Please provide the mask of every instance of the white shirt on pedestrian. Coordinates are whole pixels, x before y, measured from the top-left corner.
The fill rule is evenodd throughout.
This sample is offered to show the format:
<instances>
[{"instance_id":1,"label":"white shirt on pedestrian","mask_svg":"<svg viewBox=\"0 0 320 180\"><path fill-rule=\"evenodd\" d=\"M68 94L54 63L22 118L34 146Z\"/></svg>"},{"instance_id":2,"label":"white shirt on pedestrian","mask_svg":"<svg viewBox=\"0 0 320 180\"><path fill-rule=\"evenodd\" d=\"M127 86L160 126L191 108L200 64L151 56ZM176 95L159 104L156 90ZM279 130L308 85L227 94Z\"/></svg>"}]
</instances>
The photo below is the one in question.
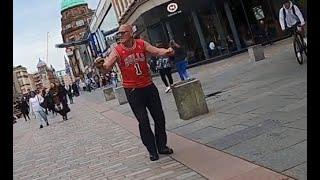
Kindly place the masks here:
<instances>
[{"instance_id":1,"label":"white shirt on pedestrian","mask_svg":"<svg viewBox=\"0 0 320 180\"><path fill-rule=\"evenodd\" d=\"M305 23L303 16L301 12L298 7L291 2L290 1L290 5L289 9L286 9L284 6L280 9L279 14L279 19L280 25L282 30L285 30L285 21L286 23L288 28L292 27L294 25L298 22L298 18L301 24L299 25L303 26ZM283 12L284 10L286 14L286 18L284 20ZM297 15L294 15L292 8L296 9L295 10L295 14Z\"/></svg>"},{"instance_id":2,"label":"white shirt on pedestrian","mask_svg":"<svg viewBox=\"0 0 320 180\"><path fill-rule=\"evenodd\" d=\"M43 109L40 105L40 102L41 104L44 100L44 99L41 95L37 95L34 97L29 99L29 103L30 109L34 112L39 111L43 111Z\"/></svg>"}]
</instances>

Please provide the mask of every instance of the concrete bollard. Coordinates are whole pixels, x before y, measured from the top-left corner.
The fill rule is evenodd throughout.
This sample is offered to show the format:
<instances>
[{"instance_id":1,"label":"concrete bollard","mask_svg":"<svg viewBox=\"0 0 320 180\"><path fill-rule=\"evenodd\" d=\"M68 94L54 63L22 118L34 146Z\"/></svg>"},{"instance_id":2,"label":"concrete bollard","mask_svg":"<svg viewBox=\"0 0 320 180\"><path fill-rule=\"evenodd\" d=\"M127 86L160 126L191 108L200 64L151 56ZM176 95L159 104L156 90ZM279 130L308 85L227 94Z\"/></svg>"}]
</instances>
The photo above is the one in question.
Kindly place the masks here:
<instances>
[{"instance_id":1,"label":"concrete bollard","mask_svg":"<svg viewBox=\"0 0 320 180\"><path fill-rule=\"evenodd\" d=\"M120 105L124 104L128 102L127 99L125 91L123 87L121 86L117 87L114 89L114 91L115 95L118 100Z\"/></svg>"},{"instance_id":2,"label":"concrete bollard","mask_svg":"<svg viewBox=\"0 0 320 180\"><path fill-rule=\"evenodd\" d=\"M112 87L110 87L103 89L103 90L106 101L112 100L115 99L115 95Z\"/></svg>"},{"instance_id":3,"label":"concrete bollard","mask_svg":"<svg viewBox=\"0 0 320 180\"><path fill-rule=\"evenodd\" d=\"M200 81L197 79L190 79L190 80L177 83L172 86L172 91L180 117L181 119L186 120L190 119L199 115L205 114L209 112L205 98L204 92L203 92Z\"/></svg>"},{"instance_id":4,"label":"concrete bollard","mask_svg":"<svg viewBox=\"0 0 320 180\"><path fill-rule=\"evenodd\" d=\"M250 61L256 61L254 62L259 61L265 59L264 52L264 50L261 44L257 45L255 45L248 48L249 58L250 56Z\"/></svg>"}]
</instances>

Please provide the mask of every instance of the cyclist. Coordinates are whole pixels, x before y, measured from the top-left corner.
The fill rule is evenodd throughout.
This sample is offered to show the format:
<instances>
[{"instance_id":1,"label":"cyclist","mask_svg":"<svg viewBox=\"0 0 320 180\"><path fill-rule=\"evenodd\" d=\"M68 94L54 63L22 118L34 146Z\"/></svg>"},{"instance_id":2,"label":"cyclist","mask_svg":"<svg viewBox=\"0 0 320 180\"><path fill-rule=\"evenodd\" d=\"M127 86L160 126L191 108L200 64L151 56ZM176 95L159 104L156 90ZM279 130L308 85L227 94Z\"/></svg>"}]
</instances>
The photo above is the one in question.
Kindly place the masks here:
<instances>
[{"instance_id":1,"label":"cyclist","mask_svg":"<svg viewBox=\"0 0 320 180\"><path fill-rule=\"evenodd\" d=\"M300 31L302 35L303 28L301 28L305 25L305 21L301 12L297 6L293 4L290 0L283 0L282 2L283 6L279 11L279 19L280 25L282 30L286 30L289 29L294 26L297 25L298 31Z\"/></svg>"}]
</instances>

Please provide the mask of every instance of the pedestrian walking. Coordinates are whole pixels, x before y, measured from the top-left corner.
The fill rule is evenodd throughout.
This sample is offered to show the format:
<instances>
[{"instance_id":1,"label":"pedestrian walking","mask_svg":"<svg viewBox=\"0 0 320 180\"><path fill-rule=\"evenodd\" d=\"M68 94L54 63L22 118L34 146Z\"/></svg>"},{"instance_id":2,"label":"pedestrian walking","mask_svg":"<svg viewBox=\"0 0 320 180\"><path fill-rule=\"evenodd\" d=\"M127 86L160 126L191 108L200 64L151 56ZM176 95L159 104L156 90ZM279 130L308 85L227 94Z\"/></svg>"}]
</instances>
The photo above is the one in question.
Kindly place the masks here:
<instances>
[{"instance_id":1,"label":"pedestrian walking","mask_svg":"<svg viewBox=\"0 0 320 180\"><path fill-rule=\"evenodd\" d=\"M97 89L98 88L100 88L100 78L98 74L97 74L94 76L94 80L96 84Z\"/></svg>"},{"instance_id":2,"label":"pedestrian walking","mask_svg":"<svg viewBox=\"0 0 320 180\"><path fill-rule=\"evenodd\" d=\"M47 101L48 110L51 111L53 116L57 114L57 112L55 110L54 99L53 101L54 97L53 99L54 95L54 93L51 87L48 91L47 89L47 93L45 97L44 97ZM52 83L51 86L52 88Z\"/></svg>"},{"instance_id":3,"label":"pedestrian walking","mask_svg":"<svg viewBox=\"0 0 320 180\"><path fill-rule=\"evenodd\" d=\"M67 115L68 112L70 112L70 109L67 102L67 92L63 85L59 84L58 87L58 93L59 101L62 107L61 108L58 113L63 117L63 120L68 120Z\"/></svg>"},{"instance_id":4,"label":"pedestrian walking","mask_svg":"<svg viewBox=\"0 0 320 180\"><path fill-rule=\"evenodd\" d=\"M46 96L46 88L44 88L43 90L42 88L41 95L44 99L44 102L42 103L44 107L43 107L45 110L45 112L48 116L48 110L47 99L45 98Z\"/></svg>"},{"instance_id":5,"label":"pedestrian walking","mask_svg":"<svg viewBox=\"0 0 320 180\"><path fill-rule=\"evenodd\" d=\"M86 80L86 90L90 92L91 92L91 80L92 79L88 78Z\"/></svg>"},{"instance_id":6,"label":"pedestrian walking","mask_svg":"<svg viewBox=\"0 0 320 180\"><path fill-rule=\"evenodd\" d=\"M171 89L172 83L173 85L173 80L171 72L171 64L168 56L167 56L156 57L157 61L157 65L156 67L159 72L160 75L162 80L166 87L165 92L168 93ZM159 48L163 48L163 44L162 43L158 43L157 46ZM167 80L168 77L168 81ZM169 83L167 82L169 81Z\"/></svg>"},{"instance_id":7,"label":"pedestrian walking","mask_svg":"<svg viewBox=\"0 0 320 180\"><path fill-rule=\"evenodd\" d=\"M173 40L171 40L169 44L170 47L174 49L175 55L173 56L171 56L170 60L174 62L179 75L181 80L183 81L184 80L190 79L190 78L189 74L187 70L187 66L188 62L187 63L186 56L187 56L185 52L182 47Z\"/></svg>"},{"instance_id":8,"label":"pedestrian walking","mask_svg":"<svg viewBox=\"0 0 320 180\"><path fill-rule=\"evenodd\" d=\"M59 84L60 85L56 85L54 82L53 84L52 82L51 87L53 94L53 98L55 106L55 111L61 115L63 119L64 120L68 120L67 115L68 112L70 112L70 109L67 103L67 94L66 90L63 85Z\"/></svg>"},{"instance_id":9,"label":"pedestrian walking","mask_svg":"<svg viewBox=\"0 0 320 180\"><path fill-rule=\"evenodd\" d=\"M19 103L19 107L22 114L25 120L26 122L28 117L29 121L30 120L29 113L29 106L27 102L25 97L22 97L21 101Z\"/></svg>"},{"instance_id":10,"label":"pedestrian walking","mask_svg":"<svg viewBox=\"0 0 320 180\"><path fill-rule=\"evenodd\" d=\"M77 96L81 95L79 93L79 90L76 82L74 82L73 81L72 86L73 95L77 97Z\"/></svg>"},{"instance_id":11,"label":"pedestrian walking","mask_svg":"<svg viewBox=\"0 0 320 180\"><path fill-rule=\"evenodd\" d=\"M117 85L118 81L116 72L112 70L111 73L110 78L111 76L111 80L113 87L117 87Z\"/></svg>"},{"instance_id":12,"label":"pedestrian walking","mask_svg":"<svg viewBox=\"0 0 320 180\"><path fill-rule=\"evenodd\" d=\"M139 123L139 129L141 138L149 153L150 159L152 161L160 159L158 154L172 154L173 150L167 146L167 138L165 126L165 118L158 90L152 81L152 79L146 57L147 52L148 53L155 56L169 56L175 54L172 48L167 49L154 47L144 40L138 39L134 39L133 36L132 26L127 24L119 26L119 30L117 33L117 37L119 37L119 44L115 46L115 47L106 59L98 58L95 61L95 66L103 72L107 72L111 70L113 66L117 63L121 71L123 82L122 84L124 88L129 104ZM147 108L155 122L155 134L152 132L147 112Z\"/></svg>"},{"instance_id":13,"label":"pedestrian walking","mask_svg":"<svg viewBox=\"0 0 320 180\"><path fill-rule=\"evenodd\" d=\"M70 104L73 104L73 96L72 89L71 85L67 86L66 85L67 94L69 98Z\"/></svg>"},{"instance_id":14,"label":"pedestrian walking","mask_svg":"<svg viewBox=\"0 0 320 180\"><path fill-rule=\"evenodd\" d=\"M49 125L48 121L47 116L44 109L40 104L43 103L44 99L40 94L36 94L36 93L32 91L30 94L31 96L29 100L30 110L30 112L34 113L39 122L40 126L40 128L44 128L43 127L45 123L48 127Z\"/></svg>"}]
</instances>

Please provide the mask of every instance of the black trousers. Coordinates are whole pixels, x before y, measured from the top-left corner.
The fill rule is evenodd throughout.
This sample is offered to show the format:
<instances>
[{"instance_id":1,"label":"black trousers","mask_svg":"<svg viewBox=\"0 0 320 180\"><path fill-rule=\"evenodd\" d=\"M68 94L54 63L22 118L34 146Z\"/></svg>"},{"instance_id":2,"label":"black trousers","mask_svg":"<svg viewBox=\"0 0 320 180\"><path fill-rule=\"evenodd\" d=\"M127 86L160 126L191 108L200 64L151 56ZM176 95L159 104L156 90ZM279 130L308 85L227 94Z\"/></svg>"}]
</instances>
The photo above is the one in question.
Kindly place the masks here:
<instances>
[{"instance_id":1,"label":"black trousers","mask_svg":"<svg viewBox=\"0 0 320 180\"><path fill-rule=\"evenodd\" d=\"M125 88L126 95L130 106L133 112L139 123L139 129L141 138L143 143L146 147L149 152L154 154L157 150L165 148L167 142L167 138L165 126L165 118L160 99L158 90L156 86L153 84L143 88ZM152 132L147 112L147 108L148 109L155 123L155 134Z\"/></svg>"},{"instance_id":2,"label":"black trousers","mask_svg":"<svg viewBox=\"0 0 320 180\"><path fill-rule=\"evenodd\" d=\"M26 121L27 121L27 117L26 119L27 116L30 121L29 113L22 113L23 116Z\"/></svg>"},{"instance_id":3,"label":"black trousers","mask_svg":"<svg viewBox=\"0 0 320 180\"><path fill-rule=\"evenodd\" d=\"M171 86L173 83L173 81L171 73L171 67L170 67L168 68L159 69L159 73L163 82L164 82L165 86L168 87L169 85L166 78L166 75L168 79Z\"/></svg>"}]
</instances>

